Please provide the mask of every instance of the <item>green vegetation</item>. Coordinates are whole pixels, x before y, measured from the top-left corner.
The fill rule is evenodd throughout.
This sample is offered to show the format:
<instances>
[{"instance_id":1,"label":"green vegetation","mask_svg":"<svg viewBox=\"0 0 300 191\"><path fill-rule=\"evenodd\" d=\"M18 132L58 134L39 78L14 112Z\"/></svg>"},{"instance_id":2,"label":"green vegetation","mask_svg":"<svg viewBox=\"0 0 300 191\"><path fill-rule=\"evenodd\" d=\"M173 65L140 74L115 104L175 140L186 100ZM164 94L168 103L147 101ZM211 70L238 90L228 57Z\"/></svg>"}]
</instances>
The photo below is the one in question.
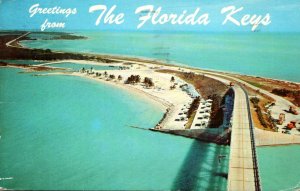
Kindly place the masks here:
<instances>
[{"instance_id":1,"label":"green vegetation","mask_svg":"<svg viewBox=\"0 0 300 191\"><path fill-rule=\"evenodd\" d=\"M172 76L170 81L172 82L176 81L175 80L174 76Z\"/></svg>"},{"instance_id":2,"label":"green vegetation","mask_svg":"<svg viewBox=\"0 0 300 191\"><path fill-rule=\"evenodd\" d=\"M261 88L263 87L263 85L257 82L249 81L242 79L244 81L256 87Z\"/></svg>"},{"instance_id":3,"label":"green vegetation","mask_svg":"<svg viewBox=\"0 0 300 191\"><path fill-rule=\"evenodd\" d=\"M259 101L260 101L259 98L255 97L251 98L250 100L254 105L258 105Z\"/></svg>"},{"instance_id":4,"label":"green vegetation","mask_svg":"<svg viewBox=\"0 0 300 191\"><path fill-rule=\"evenodd\" d=\"M193 79L196 77L196 74L192 72L185 72L184 74L183 72L184 78L192 80Z\"/></svg>"},{"instance_id":5,"label":"green vegetation","mask_svg":"<svg viewBox=\"0 0 300 191\"><path fill-rule=\"evenodd\" d=\"M170 90L174 90L176 87L175 83L174 85L170 86Z\"/></svg>"},{"instance_id":6,"label":"green vegetation","mask_svg":"<svg viewBox=\"0 0 300 191\"><path fill-rule=\"evenodd\" d=\"M196 114L198 108L200 103L200 97L196 97L193 101L188 111L187 112L187 116L188 120L186 124L185 129L190 129Z\"/></svg>"},{"instance_id":7,"label":"green vegetation","mask_svg":"<svg viewBox=\"0 0 300 191\"><path fill-rule=\"evenodd\" d=\"M111 79L115 79L115 75L109 75L110 80Z\"/></svg>"},{"instance_id":8,"label":"green vegetation","mask_svg":"<svg viewBox=\"0 0 300 191\"><path fill-rule=\"evenodd\" d=\"M144 83L146 87L153 87L154 85L154 84L151 78L145 77L143 83Z\"/></svg>"},{"instance_id":9,"label":"green vegetation","mask_svg":"<svg viewBox=\"0 0 300 191\"><path fill-rule=\"evenodd\" d=\"M273 93L280 96L285 97L291 98L291 99L295 105L300 106L300 90L291 90L283 88L284 89L278 89L276 88L272 90L272 94Z\"/></svg>"},{"instance_id":10,"label":"green vegetation","mask_svg":"<svg viewBox=\"0 0 300 191\"><path fill-rule=\"evenodd\" d=\"M119 82L120 81L123 79L121 75L119 75L118 78Z\"/></svg>"},{"instance_id":11,"label":"green vegetation","mask_svg":"<svg viewBox=\"0 0 300 191\"><path fill-rule=\"evenodd\" d=\"M291 96L296 96L294 97L299 96L300 96L300 90L296 90L280 89L276 89L276 88L272 90L272 94L273 93L280 96L286 97Z\"/></svg>"},{"instance_id":12,"label":"green vegetation","mask_svg":"<svg viewBox=\"0 0 300 191\"><path fill-rule=\"evenodd\" d=\"M212 128L216 128L222 125L224 118L224 113L222 105L224 105L225 100L225 97L223 97L217 94L211 94L213 95L209 95L208 98L209 99L213 100L212 105L212 110L213 112L211 114L211 122L209 123L209 127Z\"/></svg>"},{"instance_id":13,"label":"green vegetation","mask_svg":"<svg viewBox=\"0 0 300 191\"><path fill-rule=\"evenodd\" d=\"M132 75L129 77L128 78L125 82L125 84L133 84L140 83L141 79L139 75Z\"/></svg>"},{"instance_id":14,"label":"green vegetation","mask_svg":"<svg viewBox=\"0 0 300 191\"><path fill-rule=\"evenodd\" d=\"M49 40L73 40L86 39L86 37L73 35L71 34L61 34L63 35L55 36Z\"/></svg>"},{"instance_id":15,"label":"green vegetation","mask_svg":"<svg viewBox=\"0 0 300 191\"><path fill-rule=\"evenodd\" d=\"M45 71L60 70L64 70L66 69L60 68L54 68L46 66L38 66L23 64L16 64L8 63L0 61L0 66L11 66L15 67L22 68L30 69L36 71Z\"/></svg>"},{"instance_id":16,"label":"green vegetation","mask_svg":"<svg viewBox=\"0 0 300 191\"><path fill-rule=\"evenodd\" d=\"M259 98L255 97L254 97L249 100L253 103L255 110L256 108L256 112L258 116L258 118L261 124L264 128L268 128L268 124L264 118L262 112L260 105L259 107L259 102L260 102Z\"/></svg>"},{"instance_id":17,"label":"green vegetation","mask_svg":"<svg viewBox=\"0 0 300 191\"><path fill-rule=\"evenodd\" d=\"M190 118L195 111L197 111L198 108L200 103L200 97L196 97L191 104L191 105L187 113L187 117Z\"/></svg>"},{"instance_id":18,"label":"green vegetation","mask_svg":"<svg viewBox=\"0 0 300 191\"><path fill-rule=\"evenodd\" d=\"M223 110L221 107L224 95L225 95L228 89L228 87L222 83L214 79L208 77L203 74L196 74L192 72L182 72L174 70L158 70L158 72L166 73L170 74L175 75L188 83L192 84L195 88L201 95L204 99L211 99L213 100L212 104L211 121L209 125L209 127L214 128L218 127L222 124L223 120ZM174 87L170 87L171 90Z\"/></svg>"},{"instance_id":19,"label":"green vegetation","mask_svg":"<svg viewBox=\"0 0 300 191\"><path fill-rule=\"evenodd\" d=\"M196 115L196 111L198 110L195 110L191 115L189 119L188 117L188 120L185 126L185 129L190 129L192 125L194 119Z\"/></svg>"},{"instance_id":20,"label":"green vegetation","mask_svg":"<svg viewBox=\"0 0 300 191\"><path fill-rule=\"evenodd\" d=\"M102 74L98 72L96 72L96 76L99 77L101 77Z\"/></svg>"},{"instance_id":21,"label":"green vegetation","mask_svg":"<svg viewBox=\"0 0 300 191\"><path fill-rule=\"evenodd\" d=\"M89 54L72 53L62 52L54 52L49 49L39 49L19 48L21 47L18 43L18 41L23 40L34 40L27 36L21 38L13 43L14 47L8 47L7 48L6 43L19 37L22 33L20 34L12 33L14 34L9 34L1 36L0 37L0 59L10 59L15 60L13 59L28 60L63 60L67 59L82 60L90 60L99 61L105 63L109 63L112 61L101 56ZM66 33L61 33L64 34Z\"/></svg>"}]
</instances>

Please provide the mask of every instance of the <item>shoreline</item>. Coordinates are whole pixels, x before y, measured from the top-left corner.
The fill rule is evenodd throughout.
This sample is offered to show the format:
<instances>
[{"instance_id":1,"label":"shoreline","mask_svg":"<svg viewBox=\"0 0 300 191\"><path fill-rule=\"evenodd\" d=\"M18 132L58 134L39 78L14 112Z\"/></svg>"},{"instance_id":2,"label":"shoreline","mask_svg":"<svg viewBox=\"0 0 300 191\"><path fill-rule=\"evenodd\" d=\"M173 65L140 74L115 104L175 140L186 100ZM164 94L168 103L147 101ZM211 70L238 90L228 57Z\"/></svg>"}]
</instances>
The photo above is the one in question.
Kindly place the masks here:
<instances>
[{"instance_id":1,"label":"shoreline","mask_svg":"<svg viewBox=\"0 0 300 191\"><path fill-rule=\"evenodd\" d=\"M169 109L175 106L171 103L158 97L144 91L135 87L132 85L123 85L125 84L119 82L107 81L103 79L97 79L96 77L87 75L88 74L82 74L78 72L56 72L55 71L45 74L37 74L37 76L45 76L56 75L75 76L105 84L110 85L117 88L120 88L132 94L139 96L143 99L150 101L158 107L164 112L162 113L166 113L168 108ZM270 142L272 143L259 143L265 138L260 138L256 135L256 139L259 144L257 144L258 147L263 146L268 146L289 145L300 144L300 135L299 138L299 143L290 143L292 142L284 143L278 141L278 143ZM155 127L148 130L157 131L162 133L166 133L178 136L182 136L190 138L196 138L194 137L189 135L185 135L189 133L183 132L185 133L177 133L181 131L179 130L175 134L176 130L164 129L154 129ZM91 61L80 61L76 60L75 59L76 63L86 64L90 64L92 63L96 65L108 65L104 63L95 62ZM286 137L297 136L295 135L287 135L279 133L274 132L273 134L276 135L278 139L280 139ZM44 64L42 65L47 65L49 64L51 67L51 63L59 63L70 62L73 60L62 60L60 61L54 62ZM198 138L198 140L206 142L214 142L214 141L206 139L204 135L204 140L202 136L202 138ZM20 67L16 66L3 66L5 67L9 67L23 69L31 69L29 68L25 68L21 66ZM273 133L271 132L267 132L263 134L269 133ZM255 131L260 130L256 128ZM187 132L189 131L191 130L187 130ZM264 130L261 130L262 131L264 132ZM37 66L39 65L34 65Z\"/></svg>"},{"instance_id":2,"label":"shoreline","mask_svg":"<svg viewBox=\"0 0 300 191\"><path fill-rule=\"evenodd\" d=\"M56 53L72 53L84 55L89 56L98 56L109 61L113 60L117 61L132 62L143 64L141 63L160 65L172 67L176 67L193 70L197 70L205 72L213 72L219 74L245 76L256 78L261 78L269 80L278 81L280 81L286 83L292 83L300 85L300 82L292 81L288 80L269 77L253 75L239 73L237 72L225 71L214 69L205 68L201 68L193 66L186 65L186 64L174 61L170 61L173 63L167 63L163 60L156 59L152 59L147 57L130 55L129 56L116 54L112 54L90 53L86 53L67 51L69 52L63 51L54 50L51 52ZM25 34L29 33L33 33L36 31L21 31L24 33L21 38L17 38L11 41L15 41L19 46L10 45L11 47L24 49L33 50L33 48L28 47L21 44L19 43L22 41L33 41L30 39L26 39L22 40L22 37L23 38L27 36L28 35L23 36ZM72 33L69 33L76 36L76 32ZM92 61L98 62L95 60L88 60L94 62ZM48 60L43 60L46 61L50 61ZM62 40L64 39L60 39L58 40ZM74 59L69 59L72 60ZM79 61L81 60L76 60Z\"/></svg>"},{"instance_id":3,"label":"shoreline","mask_svg":"<svg viewBox=\"0 0 300 191\"><path fill-rule=\"evenodd\" d=\"M41 75L55 75L76 76L106 84L111 85L114 87L122 88L131 93L138 94L138 96L143 96L147 97L147 101L150 100L156 102L163 111L163 115L161 119L156 125L155 127L148 129L165 133L169 131L169 134L173 134L186 137L193 138L203 141L207 142L211 142L221 144L225 144L225 141L221 142L216 141L219 135L218 133L212 132L215 130L203 129L190 129L185 127L187 121L176 122L175 117L183 110L179 110L183 107L178 106L178 104L187 103L193 100L183 91L179 87L174 90L169 90L169 86L166 84L170 83L171 75L144 69L136 70L134 69L125 71L107 70L107 74L114 74L115 76L122 75L123 78L126 72L127 73L140 75L142 79L145 75L146 72L147 76L154 80L156 85L152 88L146 88L140 85L142 84L133 85L129 85L117 80L111 80L103 79L103 77L99 77L95 74L88 74L80 72L53 72L46 74ZM96 73L105 71L103 70L95 70ZM187 82L180 80L183 82L179 82L186 84ZM166 86L160 86L162 82ZM46 63L45 65L51 65L51 63ZM87 62L81 62L82 65ZM175 97L169 94L175 94ZM66 62L64 61L60 61L61 63ZM162 89L163 89L159 91L156 89ZM212 138L211 141L208 137ZM185 97L181 96L185 95Z\"/></svg>"},{"instance_id":4,"label":"shoreline","mask_svg":"<svg viewBox=\"0 0 300 191\"><path fill-rule=\"evenodd\" d=\"M52 50L53 52L62 53L62 52L67 53L79 53L85 55L95 55L100 56L106 59L120 61L128 62L145 63L161 65L165 65L166 66L183 68L193 70L200 70L206 72L212 72L220 74L231 75L246 76L256 78L261 78L269 80L278 81L280 81L286 83L294 83L300 85L300 82L283 79L279 79L275 77L270 77L253 75L236 72L219 70L217 69L203 68L192 66L172 60L170 63L166 63L165 60L155 59L143 56L128 55L118 54L108 54L94 53L80 52L64 51L56 50ZM33 41L28 39L22 40L17 39L17 42L20 47L16 47L18 48L33 49L20 43L22 41ZM76 34L76 32L70 34Z\"/></svg>"},{"instance_id":5,"label":"shoreline","mask_svg":"<svg viewBox=\"0 0 300 191\"><path fill-rule=\"evenodd\" d=\"M112 86L126 91L130 93L131 94L137 95L144 99L148 99L146 100L152 102L156 105L160 108L160 109L165 110L172 105L167 101L150 94L147 93L132 86L124 86L124 84L113 82L95 78L91 76L83 75L81 75L77 73L69 73L57 72L53 72L55 73L50 73L38 75L41 76L62 75L63 76L74 76L90 80L98 82Z\"/></svg>"},{"instance_id":6,"label":"shoreline","mask_svg":"<svg viewBox=\"0 0 300 191\"><path fill-rule=\"evenodd\" d=\"M215 76L223 77L225 76L231 79L236 79L234 80L240 81L244 83L249 87L254 85L249 84L243 80L235 76L228 75L228 72L218 71L214 72L214 70L208 70L184 65L178 65L162 63L162 61L152 60L145 60L142 58L134 58L123 56L106 55L98 54L82 54L80 55L87 56L95 55L98 56L105 61L103 62L96 60L92 60L91 58L87 60L86 59L82 60L68 59L69 60L63 59L50 61L48 60L44 60L50 62L40 65L33 65L36 66L51 65L51 63L61 63L66 62L83 63L93 65L102 65L117 64L115 63L121 64L125 63L141 65L151 65L163 67L176 70L180 68L185 71L196 72L201 72L206 75L207 74L211 74ZM167 102L159 98L139 89L132 86L127 86L134 90L133 92L140 94L143 94L155 102L161 104L164 109L172 106L172 104ZM125 89L129 89L121 84L119 84L103 80L98 80L104 82L103 81L108 83L106 84L116 85ZM20 45L19 42L23 39L19 37L11 41ZM278 80L288 83L296 83L298 82L293 82L282 80ZM97 80L92 77L81 75L84 77L91 79ZM248 75L243 75L234 73L230 73L231 75L235 74L241 76L250 76ZM282 98L285 102L289 102L289 101ZM27 47L21 47L27 49L32 49ZM268 79L270 78L260 77L259 78ZM70 75L65 73L61 73L65 75ZM29 33L23 34L22 37ZM270 79L275 81L278 79L274 79ZM21 48L19 47L15 47L16 49ZM59 51L53 51L54 53ZM76 76L81 76L80 74ZM21 68L25 69L22 66ZM263 91L267 92L266 90ZM256 88L259 89L261 88Z\"/></svg>"},{"instance_id":7,"label":"shoreline","mask_svg":"<svg viewBox=\"0 0 300 191\"><path fill-rule=\"evenodd\" d=\"M271 146L290 145L300 145L300 136L298 135L292 135L284 134L276 132L272 132L263 130L256 128L254 132L256 140L256 145L259 146Z\"/></svg>"},{"instance_id":8,"label":"shoreline","mask_svg":"<svg viewBox=\"0 0 300 191\"><path fill-rule=\"evenodd\" d=\"M281 147L286 146L299 145L300 147L300 143L285 143L287 144L281 143L283 144L271 144L261 145L257 145L255 146L261 148L266 147Z\"/></svg>"},{"instance_id":9,"label":"shoreline","mask_svg":"<svg viewBox=\"0 0 300 191\"><path fill-rule=\"evenodd\" d=\"M156 128L164 123L170 122L165 118L169 118L168 112L175 112L174 105L168 101L151 94L135 87L131 85L126 85L119 82L107 81L103 79L99 79L89 75L76 72L69 73L59 72L51 72L53 73L42 74L38 76L49 76L53 75L70 76L74 76L93 81L111 86L115 88L119 88L126 91L131 94L136 95L143 99L147 100L163 111L163 115L161 119L155 127L144 130L148 130L156 132L163 133L175 136L179 136L187 138L194 139L208 143L213 143L221 145L227 145L225 139L228 139L228 134L222 135L222 136L218 133L213 133L214 130L206 129L172 129ZM220 135L223 141L219 141L220 137ZM224 134L224 132L220 133ZM139 127L134 127L137 128Z\"/></svg>"}]
</instances>

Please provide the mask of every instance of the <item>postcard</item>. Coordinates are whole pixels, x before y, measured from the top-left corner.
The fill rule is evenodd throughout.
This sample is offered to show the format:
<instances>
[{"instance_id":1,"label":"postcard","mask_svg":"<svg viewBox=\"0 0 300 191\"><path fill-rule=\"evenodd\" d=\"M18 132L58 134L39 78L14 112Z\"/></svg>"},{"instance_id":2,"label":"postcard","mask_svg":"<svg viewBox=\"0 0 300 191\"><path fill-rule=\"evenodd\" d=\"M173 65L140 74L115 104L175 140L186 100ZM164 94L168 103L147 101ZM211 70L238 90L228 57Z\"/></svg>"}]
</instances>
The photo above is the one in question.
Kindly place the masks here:
<instances>
[{"instance_id":1,"label":"postcard","mask_svg":"<svg viewBox=\"0 0 300 191\"><path fill-rule=\"evenodd\" d=\"M300 11L300 1L257 0L253 1L217 0L181 0L177 1L159 0L146 1L94 0L45 0L41 1L27 0L0 0L0 190L205 190L252 191L300 190L300 114Z\"/></svg>"}]
</instances>

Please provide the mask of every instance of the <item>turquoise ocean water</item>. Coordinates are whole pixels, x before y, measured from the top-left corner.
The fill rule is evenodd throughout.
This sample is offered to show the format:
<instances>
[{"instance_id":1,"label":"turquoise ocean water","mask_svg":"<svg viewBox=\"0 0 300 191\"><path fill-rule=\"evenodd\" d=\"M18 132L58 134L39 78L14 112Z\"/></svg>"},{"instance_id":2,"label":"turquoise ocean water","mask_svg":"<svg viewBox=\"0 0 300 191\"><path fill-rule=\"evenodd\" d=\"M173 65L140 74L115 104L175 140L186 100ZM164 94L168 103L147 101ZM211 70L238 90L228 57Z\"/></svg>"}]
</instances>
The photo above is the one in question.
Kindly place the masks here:
<instances>
[{"instance_id":1,"label":"turquoise ocean water","mask_svg":"<svg viewBox=\"0 0 300 191\"><path fill-rule=\"evenodd\" d=\"M289 191L300 190L300 167L299 163L300 159L300 145L290 145L288 146L262 147L258 147L257 150L259 165L260 174L263 190L270 191L275 191L282 190Z\"/></svg>"},{"instance_id":2,"label":"turquoise ocean water","mask_svg":"<svg viewBox=\"0 0 300 191\"><path fill-rule=\"evenodd\" d=\"M158 122L163 115L163 111L144 98L132 95L127 91L94 82L77 77L63 76L33 76L32 74L22 73L17 69L0 69L0 136L0 178L13 177L9 180L0 179L0 187L15 189L105 189L120 189L125 190L129 189L166 190L174 189L215 190L225 190L227 182L225 176L228 166L228 159L218 162L217 156L223 154L228 156L229 148L200 142L194 140L128 127L131 125L146 128L151 128Z\"/></svg>"},{"instance_id":3,"label":"turquoise ocean water","mask_svg":"<svg viewBox=\"0 0 300 191\"><path fill-rule=\"evenodd\" d=\"M220 154L228 155L229 148L203 143L189 139L130 128L128 124L145 128L153 127L163 115L163 111L144 98L132 96L129 92L75 77L63 76L47 76L35 77L30 74L19 74L17 69L0 69L1 86L0 97L0 178L13 177L13 180L0 180L0 186L15 189L164 189L225 190L228 159L219 164L216 157ZM40 40L23 42L25 46L63 50L126 55L168 60L171 64L175 61L188 65L219 70L223 70L290 80L299 82L298 75L299 71L299 34L264 34L254 33L250 35L238 34L171 34L90 32L78 34L89 36L87 40L66 41L58 40ZM300 146L286 146L284 147L259 147L258 151L261 177L264 190L279 190L295 187L300 182L298 164Z\"/></svg>"},{"instance_id":4,"label":"turquoise ocean water","mask_svg":"<svg viewBox=\"0 0 300 191\"><path fill-rule=\"evenodd\" d=\"M117 70L120 68L118 67L112 67L111 65L111 67L107 65L103 66L94 65L86 64L79 64L67 62L62 62L64 63L53 64L47 65L49 66L61 68L66 68L72 71L78 71L82 69L83 68L88 69L92 68L96 70Z\"/></svg>"},{"instance_id":5,"label":"turquoise ocean water","mask_svg":"<svg viewBox=\"0 0 300 191\"><path fill-rule=\"evenodd\" d=\"M109 32L78 32L79 35L87 36L89 39L79 40L44 40L41 35L32 34L31 36L38 39L33 41L23 41L22 44L29 47L79 52L97 53L144 57L148 58L164 60L170 63L175 62L191 66L209 69L226 71L258 76L267 77L300 82L299 74L300 70L300 56L299 52L300 48L300 33L196 33L161 33L139 32Z\"/></svg>"}]
</instances>

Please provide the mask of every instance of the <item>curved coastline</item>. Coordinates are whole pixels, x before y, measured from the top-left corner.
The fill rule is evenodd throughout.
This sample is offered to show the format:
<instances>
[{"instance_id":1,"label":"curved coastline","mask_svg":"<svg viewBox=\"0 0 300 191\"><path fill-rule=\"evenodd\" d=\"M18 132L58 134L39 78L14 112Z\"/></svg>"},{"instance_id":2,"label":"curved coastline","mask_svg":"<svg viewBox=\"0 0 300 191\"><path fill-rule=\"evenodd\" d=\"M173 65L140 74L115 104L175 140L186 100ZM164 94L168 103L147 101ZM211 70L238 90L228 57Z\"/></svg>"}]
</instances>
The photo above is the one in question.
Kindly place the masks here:
<instances>
[{"instance_id":1,"label":"curved coastline","mask_svg":"<svg viewBox=\"0 0 300 191\"><path fill-rule=\"evenodd\" d=\"M150 93L146 92L131 85L124 85L123 83L108 81L102 79L98 79L94 77L85 74L81 74L77 72L52 72L47 74L40 74L43 75L56 75L75 76L95 81L100 83L104 83L127 91L132 94L139 96L151 102L155 105L163 110L167 110L175 106L168 101L154 95ZM269 132L258 129L255 130L257 142L257 146L270 146L283 145L296 144L300 144L300 141L298 140L299 136L292 135L288 135ZM107 65L104 63L89 61L67 60L59 61L41 64L42 65L49 65L59 63L68 62L72 62L80 64L88 64L103 65ZM171 134L185 136L189 138L194 138L189 135L185 133L179 132L172 133L172 131L167 131L162 129L161 132ZM209 140L203 138L199 140L207 141ZM283 141L274 141L274 139L279 140ZM215 77L216 81L219 77ZM18 66L11 66L16 68ZM212 73L207 74L211 75Z\"/></svg>"},{"instance_id":2,"label":"curved coastline","mask_svg":"<svg viewBox=\"0 0 300 191\"><path fill-rule=\"evenodd\" d=\"M199 69L199 66L193 64L189 65L188 65L184 63L189 63L188 60L184 60L176 61L179 59L172 58L165 60L159 57L157 57L145 54L131 54L126 52L122 53L116 52L111 52L105 51L106 49L103 51L98 51L100 52L92 51L83 51L81 52L82 54L99 55L106 57L117 58L122 59L120 58L129 59L138 59L151 62L158 62L161 64L176 65L174 66L186 67L192 69ZM256 77L262 77L262 78L278 80L283 81L296 83L300 84L300 81L293 80L284 78L284 76L274 77L267 75L262 75L262 73L258 73L257 75L252 75L252 73L249 73L239 72L239 70L234 69L234 73L229 67L228 69L224 68L220 69L213 69L207 65L203 66L201 66L201 69L213 72L220 72L224 73L242 75ZM91 39L99 36L94 36L89 33L86 34L87 39ZM78 32L74 32L73 35L84 35L84 33ZM64 52L75 52L71 50L73 49L69 49ZM57 52L65 51L63 49L61 50L57 49ZM28 47L24 43L23 46ZM106 36L106 34L103 35ZM26 42L26 40L23 41ZM38 45L37 48L39 47Z\"/></svg>"},{"instance_id":3,"label":"curved coastline","mask_svg":"<svg viewBox=\"0 0 300 191\"><path fill-rule=\"evenodd\" d=\"M59 72L55 72L53 73L43 74L46 75L60 75L71 76L75 76L102 83L107 84L111 86L125 90L132 94L142 97L148 101L152 102L159 107L164 110L172 106L172 104L166 100L160 98L151 94L145 92L132 86L124 86L123 84L119 83L112 82L99 79L89 76L85 75L81 75L77 73L67 73Z\"/></svg>"},{"instance_id":4,"label":"curved coastline","mask_svg":"<svg viewBox=\"0 0 300 191\"><path fill-rule=\"evenodd\" d=\"M119 83L114 83L114 82L97 79L93 77L85 75L74 73L54 72L55 73L45 74L48 75L67 75L76 76L90 80L96 81L100 83L104 83L115 87L118 88L124 89L125 90L132 94L143 97L145 99L147 99L147 101L151 101L154 104L163 109L165 109L171 106L172 106L172 104L165 100L163 100L157 97L147 93L134 87L135 86L124 86L123 84ZM278 144L270 143L272 144L266 143L261 145L262 146L268 146L266 145L273 146L289 145L291 143ZM279 139L284 136L285 137L289 136L290 135L286 135L276 134ZM270 132L266 132L265 130L265 136L270 136L267 134L271 134ZM259 137L258 139L269 141L264 139L264 137ZM125 58L128 62L130 60L129 58ZM84 61L78 61L78 60L74 62L86 62ZM138 61L138 63L142 63L144 61ZM199 70L199 68L194 68L195 70ZM92 61L86 61L89 62L90 65ZM169 66L172 67L172 66L173 65Z\"/></svg>"},{"instance_id":5,"label":"curved coastline","mask_svg":"<svg viewBox=\"0 0 300 191\"><path fill-rule=\"evenodd\" d=\"M171 61L171 63L167 63L163 60L151 58L143 56L130 55L116 54L112 54L90 53L85 53L83 52L79 54L94 56L99 56L110 61L120 61L142 63L158 64L159 65L179 67L187 69L198 70L206 72L211 72L223 74L229 74L234 75L247 76L257 78L262 78L270 80L280 81L286 83L290 83L299 84L300 86L300 82L293 81L275 78L273 78L262 76L244 74L236 72L217 70L216 69L202 68L192 66L182 63L175 61ZM23 37L15 39L11 42L7 42L7 46L11 46L17 48L29 49L32 50L33 48L26 46L21 42L24 41L32 41L34 40L27 39L23 39L21 38L25 37L32 32L27 32L26 34L22 35ZM63 53L71 53L78 54L78 52L68 51L62 51L52 50L52 52ZM71 34L76 36L76 34L74 33L69 33ZM16 43L16 45L11 45L11 43ZM85 36L86 39L82 39L85 40L89 38ZM62 39L55 39L58 40L64 40Z\"/></svg>"},{"instance_id":6,"label":"curved coastline","mask_svg":"<svg viewBox=\"0 0 300 191\"><path fill-rule=\"evenodd\" d=\"M201 68L193 66L188 65L183 63L172 60L170 63L166 63L165 60L157 59L152 58L143 56L130 55L116 54L96 53L90 52L92 53L84 53L84 52L80 54L89 55L97 55L109 60L124 61L140 63L148 63L162 65L178 67L186 69L198 70L217 73L234 75L247 76L255 78L260 78L279 81L286 83L292 83L299 84L300 86L300 82L293 81L289 80L274 78L263 76L257 75L253 75L245 74L237 72L227 71L220 70L208 68ZM20 41L19 45L23 48L28 49L33 49L33 48L26 46L20 42L25 41L33 41L31 40L20 40ZM67 51L62 51L54 50L53 50L53 52L62 53ZM66 52L71 53L77 53L79 52L68 51Z\"/></svg>"},{"instance_id":7,"label":"curved coastline","mask_svg":"<svg viewBox=\"0 0 300 191\"><path fill-rule=\"evenodd\" d=\"M223 76L230 77L230 79L234 80L235 81L242 82L243 84L253 88L254 87L250 84L249 84L242 80L234 78L235 77L228 76L226 72L215 72L201 69L187 66L180 66L161 63L161 61L153 60L144 60L140 58L133 58L127 57L121 56L123 57L107 55L96 54L82 54L85 55L91 56L96 56L100 57L106 61L111 62L126 63L143 64L155 65L169 68L170 69L174 69L183 68L181 69L187 72L191 72L194 71L203 73L204 74L215 75L223 77ZM156 96L152 97L157 102L162 102L159 104L165 105L165 107L170 106L165 100L158 99ZM19 44L18 42L23 39L21 38L16 38L17 42L12 42ZM32 49L28 47L23 47L21 48L27 49ZM140 90L138 90L141 92L139 93L146 93ZM137 93L137 89L133 87L135 90ZM260 90L260 88L256 88L254 89ZM16 48L20 48L19 46L14 47ZM94 60L90 60L91 62L96 61ZM52 51L55 52L60 53L62 52ZM77 60L81 63L83 61ZM7 43L11 46L10 44L11 42ZM99 63L99 60L95 62ZM286 81L284 82L291 83L287 81ZM23 35L21 36L25 36L27 35ZM289 101L286 102L289 103ZM291 82L294 83L296 82Z\"/></svg>"}]
</instances>

